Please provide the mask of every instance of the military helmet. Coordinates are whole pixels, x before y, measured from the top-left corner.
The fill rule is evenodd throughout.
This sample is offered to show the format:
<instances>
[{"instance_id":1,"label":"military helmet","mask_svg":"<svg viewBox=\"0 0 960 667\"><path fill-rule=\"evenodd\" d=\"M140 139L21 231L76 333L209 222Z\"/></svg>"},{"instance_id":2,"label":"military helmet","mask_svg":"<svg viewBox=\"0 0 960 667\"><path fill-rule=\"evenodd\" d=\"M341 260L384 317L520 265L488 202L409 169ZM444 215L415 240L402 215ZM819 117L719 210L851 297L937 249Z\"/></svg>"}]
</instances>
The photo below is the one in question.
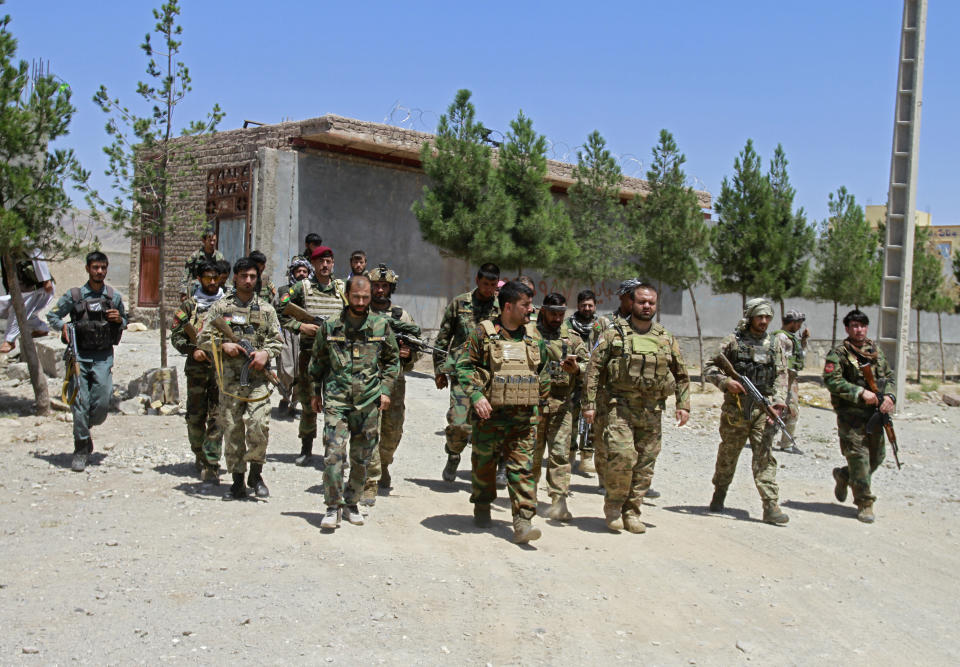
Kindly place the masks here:
<instances>
[{"instance_id":1,"label":"military helmet","mask_svg":"<svg viewBox=\"0 0 960 667\"><path fill-rule=\"evenodd\" d=\"M387 282L391 287L391 293L396 290L399 280L399 276L384 264L380 263L376 268L369 270L365 272L366 277L372 282L381 281Z\"/></svg>"}]
</instances>

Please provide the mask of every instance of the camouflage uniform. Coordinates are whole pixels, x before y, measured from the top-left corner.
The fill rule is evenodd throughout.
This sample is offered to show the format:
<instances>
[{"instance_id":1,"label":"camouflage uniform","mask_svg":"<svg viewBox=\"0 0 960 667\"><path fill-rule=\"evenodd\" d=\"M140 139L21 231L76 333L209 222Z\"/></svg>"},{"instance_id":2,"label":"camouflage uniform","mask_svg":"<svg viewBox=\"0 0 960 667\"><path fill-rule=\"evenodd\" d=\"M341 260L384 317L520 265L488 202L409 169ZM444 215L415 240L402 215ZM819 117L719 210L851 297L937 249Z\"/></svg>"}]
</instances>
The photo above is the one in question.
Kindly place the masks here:
<instances>
[{"instance_id":1,"label":"camouflage uniform","mask_svg":"<svg viewBox=\"0 0 960 667\"><path fill-rule=\"evenodd\" d=\"M859 350L848 339L832 349L826 357L823 375L825 387L830 391L832 404L836 413L841 450L847 461L847 465L834 471L840 478L838 482L846 482L852 490L854 502L859 506L871 506L876 499L871 490L871 477L885 458L885 439L883 429L879 427L871 434L866 433L866 423L879 407L864 404L861 396L867 385L860 367L860 363L873 363L875 379L880 390L895 400L895 376L883 353L873 342L867 340Z\"/></svg>"},{"instance_id":2,"label":"camouflage uniform","mask_svg":"<svg viewBox=\"0 0 960 667\"><path fill-rule=\"evenodd\" d=\"M284 296L289 295L289 289L296 283L291 283L278 288L278 295L275 305L281 325L284 342L284 348L281 354L277 358L277 377L284 386L288 396L291 396L290 409L298 401L297 397L292 395L297 383L300 347L300 335L282 326L284 318L280 313L282 307L281 302Z\"/></svg>"},{"instance_id":3,"label":"camouflage uniform","mask_svg":"<svg viewBox=\"0 0 960 667\"><path fill-rule=\"evenodd\" d=\"M786 398L787 410L783 416L786 432L794 436L799 410L799 373L805 366L805 353L799 333L794 333L781 329L775 333L785 356L787 368L787 394ZM782 449L792 448L792 443L787 439L786 435L782 435L778 446Z\"/></svg>"},{"instance_id":4,"label":"camouflage uniform","mask_svg":"<svg viewBox=\"0 0 960 667\"><path fill-rule=\"evenodd\" d=\"M608 458L605 443L602 435L604 431L609 401L606 388L599 385L596 398L597 411L594 422L591 428L591 438L594 448L594 462L600 487L605 489L605 471L604 467ZM605 316L599 316L594 326L593 337L593 345L597 345L603 333L611 328L618 322L623 326L629 326L630 314L624 315L617 310Z\"/></svg>"},{"instance_id":5,"label":"camouflage uniform","mask_svg":"<svg viewBox=\"0 0 960 667\"><path fill-rule=\"evenodd\" d=\"M398 347L386 318L370 313L360 325L352 324L345 311L322 324L314 340L308 377L312 380L312 393L323 398L325 459L323 482L325 503L328 508L355 505L361 496L371 455L378 445L379 399L381 395L391 397L399 371ZM349 443L350 475L345 489L343 479L343 460L348 451Z\"/></svg>"},{"instance_id":6,"label":"camouflage uniform","mask_svg":"<svg viewBox=\"0 0 960 667\"><path fill-rule=\"evenodd\" d=\"M542 322L536 327L546 343L548 370L551 380L550 394L542 410L542 414L537 433L537 442L534 459L533 477L535 484L539 482L543 456L547 453L547 483L550 496L567 496L569 492L571 466L570 455L571 436L574 431L574 396L585 371L589 355L583 340L569 329L565 322L558 330L550 331ZM570 353L577 356L578 374L572 375L559 366Z\"/></svg>"},{"instance_id":7,"label":"camouflage uniform","mask_svg":"<svg viewBox=\"0 0 960 667\"><path fill-rule=\"evenodd\" d=\"M546 400L550 392L550 376L547 362L548 354L546 345L534 324L528 323L512 334L502 328L499 316L492 320L485 320L470 333L464 354L459 355L456 364L457 382L465 391L471 407L486 395L493 408L491 416L485 420L474 420L472 432L472 488L470 502L488 507L496 497L495 477L499 458L505 459L508 488L513 516L530 521L536 514L536 497L533 463L537 426L540 421L538 403ZM494 366L507 360L505 353L494 351L499 342L511 343L522 342L526 355L527 380L532 377L533 383L497 383L490 379ZM498 388L505 398L510 388L518 393L523 389L530 392L510 406L494 395Z\"/></svg>"},{"instance_id":8,"label":"camouflage uniform","mask_svg":"<svg viewBox=\"0 0 960 667\"><path fill-rule=\"evenodd\" d=\"M256 351L263 350L271 360L280 354L283 344L278 320L273 306L263 301L255 293L246 304L234 293L219 300L208 309L198 339L198 346L209 355L218 354L222 362L222 372L219 415L225 446L225 461L228 472L235 474L244 474L248 462L262 466L265 462L269 433L270 411L270 384L263 371L250 371L249 386L240 386L241 369L248 359L243 353L233 358L222 353L222 334L209 323L220 316L228 323L237 336L250 342Z\"/></svg>"},{"instance_id":9,"label":"camouflage uniform","mask_svg":"<svg viewBox=\"0 0 960 667\"><path fill-rule=\"evenodd\" d=\"M184 370L187 382L186 418L188 438L192 451L203 465L209 468L218 468L222 450L222 429L218 420L219 396L215 369L211 361L201 362L193 358L193 353L197 348L182 327L189 322L197 332L201 327L201 319L210 306L200 308L194 296L183 301L175 313L171 329L171 344L179 352L186 355Z\"/></svg>"},{"instance_id":10,"label":"camouflage uniform","mask_svg":"<svg viewBox=\"0 0 960 667\"><path fill-rule=\"evenodd\" d=\"M405 360L398 358L401 363L400 369L390 397L390 407L380 415L380 431L379 446L375 448L367 468L367 479L363 493L363 500L368 501L375 498L383 470L388 468L393 462L395 454L402 436L405 417L405 374L413 369L420 356L419 352L411 350L411 355ZM405 310L396 306L392 307L388 305L385 309L377 310L371 307L371 311L386 318L390 321L397 321L416 326L413 317Z\"/></svg>"},{"instance_id":11,"label":"camouflage uniform","mask_svg":"<svg viewBox=\"0 0 960 667\"><path fill-rule=\"evenodd\" d=\"M749 437L752 450L752 470L756 486L765 506L777 503L779 492L776 480L777 463L772 453L772 445L776 430L775 425L767 423L767 416L762 406L753 405L747 393L735 394L725 391L730 380L714 359L706 363L704 371L705 379L724 391L719 430L721 438L717 456L713 485L724 492L733 479L741 450ZM749 377L761 392L774 404L783 404L786 391L786 367L781 348L774 334L768 332L759 338L750 333L749 324L741 322L734 333L722 339L720 350L740 374Z\"/></svg>"},{"instance_id":12,"label":"camouflage uniform","mask_svg":"<svg viewBox=\"0 0 960 667\"><path fill-rule=\"evenodd\" d=\"M602 333L598 346L591 356L586 375L584 409L596 409L606 415L602 432L605 508L624 517L639 517L645 495L651 484L656 460L661 448L661 417L666 397L674 393L677 410L690 410L688 374L677 342L673 335L658 323L653 323L646 333L638 333L630 323L618 317L608 329ZM606 406L598 404L601 389Z\"/></svg>"},{"instance_id":13,"label":"camouflage uniform","mask_svg":"<svg viewBox=\"0 0 960 667\"><path fill-rule=\"evenodd\" d=\"M311 315L332 318L340 315L347 302L343 282L333 278L324 286L315 278L309 278L293 284L285 296L280 299L280 312L289 301L303 308ZM300 333L302 323L291 317L281 314L280 319L283 328L300 335L300 349L297 374L297 398L301 404L301 413L298 432L300 438L312 440L317 436L317 416L311 405L313 384L308 374L315 339Z\"/></svg>"},{"instance_id":14,"label":"camouflage uniform","mask_svg":"<svg viewBox=\"0 0 960 667\"><path fill-rule=\"evenodd\" d=\"M225 260L225 256L218 250L214 250L213 254L207 255L201 248L190 255L185 262L184 268L179 285L179 293L182 294L192 295L200 285L199 280L199 269L201 265L208 262L213 263Z\"/></svg>"},{"instance_id":15,"label":"camouflage uniform","mask_svg":"<svg viewBox=\"0 0 960 667\"><path fill-rule=\"evenodd\" d=\"M581 460L592 458L595 439L592 435L593 431L593 425L590 426L590 435L585 441L580 441L579 424L582 402L583 376L581 375L574 389L571 418L574 426L571 430L571 451L581 450ZM586 348L588 358L595 347L596 342L599 338L600 331L609 325L607 317L595 315L589 322L582 322L576 313L567 318L566 323L568 329L582 340Z\"/></svg>"},{"instance_id":16,"label":"camouflage uniform","mask_svg":"<svg viewBox=\"0 0 960 667\"><path fill-rule=\"evenodd\" d=\"M465 448L471 435L470 418L471 402L454 369L460 359L465 356L464 345L469 335L481 321L498 317L500 312L496 297L487 302L480 300L478 290L458 295L447 307L441 322L435 346L448 352L446 359L441 355L434 354L434 375L449 374L450 406L446 416L447 420L446 433L446 450L448 454L459 455Z\"/></svg>"}]
</instances>

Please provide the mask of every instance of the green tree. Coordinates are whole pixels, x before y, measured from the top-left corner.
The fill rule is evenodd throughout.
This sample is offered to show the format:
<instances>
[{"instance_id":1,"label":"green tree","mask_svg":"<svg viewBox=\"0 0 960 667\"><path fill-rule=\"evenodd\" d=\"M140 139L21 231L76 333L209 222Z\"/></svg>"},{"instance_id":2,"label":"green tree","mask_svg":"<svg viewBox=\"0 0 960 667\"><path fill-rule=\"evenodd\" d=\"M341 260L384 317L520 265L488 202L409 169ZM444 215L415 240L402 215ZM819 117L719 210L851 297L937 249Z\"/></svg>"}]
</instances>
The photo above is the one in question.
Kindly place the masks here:
<instances>
[{"instance_id":1,"label":"green tree","mask_svg":"<svg viewBox=\"0 0 960 667\"><path fill-rule=\"evenodd\" d=\"M921 383L921 334L920 317L922 312L937 312L942 305L943 285L942 263L932 242L932 235L928 228L917 226L915 228L911 290L911 304L916 313L917 355L916 354L917 366L916 382Z\"/></svg>"},{"instance_id":2,"label":"green tree","mask_svg":"<svg viewBox=\"0 0 960 667\"><path fill-rule=\"evenodd\" d=\"M703 279L704 263L709 252L710 230L706 224L696 193L686 185L686 175L681 167L686 161L669 130L661 129L658 145L653 148L653 161L646 175L650 190L646 197L636 199L628 217L629 235L634 241L631 247L632 265L639 275L655 283L659 291L664 285L689 292L694 310L700 348L700 368L703 368L701 325L693 287Z\"/></svg>"},{"instance_id":3,"label":"green tree","mask_svg":"<svg viewBox=\"0 0 960 667\"><path fill-rule=\"evenodd\" d=\"M546 178L548 171L546 138L534 131L531 120L520 111L516 119L510 122L510 129L498 156L497 177L515 215L513 219L503 220L507 228L496 229L491 223L480 228L478 242L483 247L504 249L503 255L491 255L490 260L521 273L524 267L536 268L553 273L575 263L577 254L572 225L564 204L554 199Z\"/></svg>"},{"instance_id":4,"label":"green tree","mask_svg":"<svg viewBox=\"0 0 960 667\"><path fill-rule=\"evenodd\" d=\"M149 108L148 115L138 116L116 98L111 98L102 84L93 99L109 117L106 130L111 142L104 150L110 160L107 171L117 192L111 211L115 225L136 238L157 236L159 240L159 265L161 367L167 367L167 330L165 268L165 234L174 227L170 211L177 202L186 198L187 193L175 191L171 183L176 175L173 165L188 165L183 169L192 171L193 161L189 142L174 141L174 111L192 89L189 70L180 57L182 27L176 22L181 10L177 0L170 0L151 12L156 22L154 29L162 44L155 47L148 32L141 47L148 60L146 71L149 79L137 83L136 92ZM197 136L213 132L224 115L217 103L204 120L192 121L181 129L182 136ZM203 212L198 212L194 221L197 229L205 223Z\"/></svg>"},{"instance_id":5,"label":"green tree","mask_svg":"<svg viewBox=\"0 0 960 667\"><path fill-rule=\"evenodd\" d=\"M83 170L73 151L65 148L50 149L50 144L66 135L75 110L71 103L69 86L60 83L52 76L40 76L31 80L28 63L16 60L17 41L9 30L10 16L4 16L0 22L0 162L0 248L14 312L21 331L21 351L29 369L37 413L43 415L51 412L47 383L40 366L17 277L17 262L27 260L37 249L48 260L63 258L80 252L84 249L78 240L67 235L60 223L72 206L67 188L71 186L86 196L89 205L93 208L93 195L88 185L89 173Z\"/></svg>"},{"instance_id":6,"label":"green tree","mask_svg":"<svg viewBox=\"0 0 960 667\"><path fill-rule=\"evenodd\" d=\"M842 185L835 194L831 192L828 198L829 218L822 223L816 250L817 268L813 278L813 293L816 299L833 302L832 346L836 344L836 329L838 305L842 303L858 305L875 303L879 296L877 235L865 218L863 209Z\"/></svg>"},{"instance_id":7,"label":"green tree","mask_svg":"<svg viewBox=\"0 0 960 667\"><path fill-rule=\"evenodd\" d=\"M722 182L721 191L714 205L719 219L713 230L710 257L712 286L717 293L739 293L744 305L748 294L770 294L776 291L776 278L780 272L779 244L775 241L778 237L773 227L773 198L769 179L762 171L760 158L754 148L752 140L748 139L744 148L734 162L734 175L732 181L725 176Z\"/></svg>"},{"instance_id":8,"label":"green tree","mask_svg":"<svg viewBox=\"0 0 960 667\"><path fill-rule=\"evenodd\" d=\"M616 278L621 275L625 267L626 253L626 234L625 209L620 200L623 178L621 169L606 146L606 142L598 131L592 131L582 149L577 151L577 164L573 169L574 184L569 188L568 209L579 254L578 263L562 273L569 277L595 282Z\"/></svg>"},{"instance_id":9,"label":"green tree","mask_svg":"<svg viewBox=\"0 0 960 667\"><path fill-rule=\"evenodd\" d=\"M784 313L784 298L800 296L805 292L809 277L810 261L815 246L815 229L807 220L803 209L793 210L795 190L791 185L787 171L788 160L781 144L777 145L768 173L771 195L772 229L776 235L770 239L776 248L776 257L779 261L774 270L773 280L768 295L780 304L781 318Z\"/></svg>"},{"instance_id":10,"label":"green tree","mask_svg":"<svg viewBox=\"0 0 960 667\"><path fill-rule=\"evenodd\" d=\"M412 210L419 222L422 238L450 254L470 262L483 263L489 257L515 257L517 252L511 237L501 232L510 228L516 217L510 200L497 179L491 161L491 148L483 142L488 132L476 119L476 109L470 101L471 91L464 89L458 91L446 114L441 115L434 140L423 145L421 152L422 167L430 183L424 187L422 198L413 204Z\"/></svg>"}]
</instances>

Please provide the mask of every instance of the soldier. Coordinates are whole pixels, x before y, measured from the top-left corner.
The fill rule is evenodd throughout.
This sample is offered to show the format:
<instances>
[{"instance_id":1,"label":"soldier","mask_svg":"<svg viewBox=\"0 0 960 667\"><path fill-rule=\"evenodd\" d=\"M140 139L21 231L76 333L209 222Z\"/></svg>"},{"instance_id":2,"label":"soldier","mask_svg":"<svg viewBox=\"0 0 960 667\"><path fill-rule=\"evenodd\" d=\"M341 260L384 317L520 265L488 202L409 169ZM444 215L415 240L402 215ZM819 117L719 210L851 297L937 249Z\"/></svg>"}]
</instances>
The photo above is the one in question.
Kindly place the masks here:
<instances>
[{"instance_id":1,"label":"soldier","mask_svg":"<svg viewBox=\"0 0 960 667\"><path fill-rule=\"evenodd\" d=\"M351 270L347 278L364 275L366 270L367 258L365 251L359 249L352 252L349 259Z\"/></svg>"},{"instance_id":2,"label":"soldier","mask_svg":"<svg viewBox=\"0 0 960 667\"><path fill-rule=\"evenodd\" d=\"M751 444L753 477L763 503L763 521L772 524L786 524L789 518L778 506L778 487L776 481L777 464L771 450L776 428L761 406L755 405L741 384L724 373L723 367L717 360L719 356L708 362L704 370L705 378L724 392L719 430L721 437L713 480L715 490L710 503L710 511L722 513L728 487L734 476L739 455L748 437ZM747 302L743 317L733 333L721 340L720 351L732 364L737 373L750 379L760 392L768 398L774 409L781 415L785 407L786 368L782 350L775 336L767 331L773 316L772 306L765 299L757 298Z\"/></svg>"},{"instance_id":3,"label":"soldier","mask_svg":"<svg viewBox=\"0 0 960 667\"><path fill-rule=\"evenodd\" d=\"M276 302L278 295L276 288L269 277L264 276L267 260L266 256L261 252L256 250L249 253L249 258L255 262L258 272L258 278L256 286L256 291L261 299L268 302L272 305Z\"/></svg>"},{"instance_id":4,"label":"soldier","mask_svg":"<svg viewBox=\"0 0 960 667\"><path fill-rule=\"evenodd\" d=\"M220 401L219 418L221 422L225 451L226 466L232 476L232 485L223 497L225 501L242 499L248 496L243 477L250 462L250 469L247 484L259 498L269 497L269 491L262 476L268 443L270 415L270 388L266 374L270 360L279 355L283 344L278 319L273 306L259 297L255 291L258 273L255 263L250 258L240 258L234 265L234 292L211 305L203 321L197 346L212 356L216 371L219 375ZM252 346L253 352L248 354L240 344L222 339L223 334L213 323L221 318L237 337ZM243 368L248 363L250 371L248 384L242 384Z\"/></svg>"},{"instance_id":5,"label":"soldier","mask_svg":"<svg viewBox=\"0 0 960 667\"><path fill-rule=\"evenodd\" d=\"M233 290L232 286L226 285L232 271L232 268L228 260L222 259L215 262L216 269L218 274L217 281L219 287L224 290L224 296Z\"/></svg>"},{"instance_id":6,"label":"soldier","mask_svg":"<svg viewBox=\"0 0 960 667\"><path fill-rule=\"evenodd\" d=\"M498 458L507 460L507 478L514 526L514 543L525 543L540 538L540 530L531 524L536 512L536 486L533 474L533 462L540 403L550 394L550 376L547 366L547 348L535 325L528 321L531 304L531 290L521 283L512 280L501 288L498 295L500 316L482 321L471 333L467 340L466 352L458 357L456 368L458 382L465 390L478 420L473 424L472 489L470 500L474 505L474 521L480 528L491 525L490 505L496 497L496 471Z\"/></svg>"},{"instance_id":7,"label":"soldier","mask_svg":"<svg viewBox=\"0 0 960 667\"><path fill-rule=\"evenodd\" d=\"M665 400L672 392L675 396L677 425L682 426L688 421L690 408L688 375L676 338L661 325L653 321L657 310L658 292L652 285L640 283L633 289L631 319L625 324L619 319L601 335L598 347L591 356L585 380L583 418L591 424L596 416L598 387L605 387L606 415L602 437L606 459L604 466L605 488L604 514L607 527L614 532L624 529L632 533L645 533L645 526L640 517L644 498L651 484L655 463L661 449L661 423Z\"/></svg>"},{"instance_id":8,"label":"soldier","mask_svg":"<svg viewBox=\"0 0 960 667\"><path fill-rule=\"evenodd\" d=\"M300 259L310 262L314 249L323 245L322 238L317 233L308 233L305 238L305 248L302 253L291 258L291 262Z\"/></svg>"},{"instance_id":9,"label":"soldier","mask_svg":"<svg viewBox=\"0 0 960 667\"><path fill-rule=\"evenodd\" d=\"M322 324L315 335L309 374L312 381L312 407L315 412L323 411L325 456L323 483L326 511L321 523L322 530L333 530L339 526L342 512L347 521L355 525L362 525L364 521L357 504L363 490L369 461L378 444L380 415L390 409L392 392L399 372L398 347L387 319L369 312L371 291L369 278L356 275L347 282L348 307ZM345 488L343 479L343 461L349 444L350 474Z\"/></svg>"},{"instance_id":10,"label":"soldier","mask_svg":"<svg viewBox=\"0 0 960 667\"><path fill-rule=\"evenodd\" d=\"M69 313L75 331L80 373L78 391L71 407L73 416L74 453L71 467L73 471L82 472L93 449L90 427L102 424L106 418L112 393L113 347L118 344L128 322L121 296L104 283L108 270L108 258L103 252L93 251L86 256L86 271L89 279L81 288L74 287L60 297L55 307L47 312L47 320L51 328L61 331L61 340L68 342L68 323L63 320Z\"/></svg>"},{"instance_id":11,"label":"soldier","mask_svg":"<svg viewBox=\"0 0 960 667\"><path fill-rule=\"evenodd\" d=\"M308 374L311 353L319 324L301 321L282 313L287 302L293 303L307 311L312 317L331 318L340 314L347 303L343 282L333 277L334 257L332 249L326 246L317 246L310 260L314 270L314 276L299 282L290 287L287 294L281 299L280 318L283 328L300 335L300 347L298 369L298 388L297 397L301 404L301 413L298 432L301 443L301 452L294 462L300 466L309 465L312 460L312 451L317 429L317 414L311 406L312 382Z\"/></svg>"},{"instance_id":12,"label":"soldier","mask_svg":"<svg viewBox=\"0 0 960 667\"><path fill-rule=\"evenodd\" d=\"M799 372L804 368L806 348L810 330L804 327L805 315L797 310L788 310L782 320L782 328L775 333L786 358L788 378L787 401L787 412L784 419L787 434L794 435L799 411ZM787 435L782 435L777 449L788 453L802 455L802 451L787 439ZM802 328L803 332L799 333Z\"/></svg>"},{"instance_id":13,"label":"soldier","mask_svg":"<svg viewBox=\"0 0 960 667\"><path fill-rule=\"evenodd\" d=\"M534 281L528 276L522 275L515 278L514 280L528 287L533 292L531 299L536 298L536 287ZM529 315L529 321L536 322L538 318L539 311L535 305L531 302L531 307Z\"/></svg>"},{"instance_id":14,"label":"soldier","mask_svg":"<svg viewBox=\"0 0 960 667\"><path fill-rule=\"evenodd\" d=\"M588 355L594 348L601 332L609 326L609 319L596 313L596 297L593 291L586 289L577 294L577 311L566 320L568 328L579 336L587 347ZM579 426L571 430L571 451L580 451L578 468L580 473L588 477L597 471L593 461L595 434L599 432L596 427L589 424L585 436L578 439L580 432ZM573 398L573 407L572 420L575 425L579 425L581 414L582 392L582 381L577 384Z\"/></svg>"},{"instance_id":15,"label":"soldier","mask_svg":"<svg viewBox=\"0 0 960 667\"><path fill-rule=\"evenodd\" d=\"M848 336L841 344L833 348L826 357L823 375L825 385L830 392L832 405L836 413L841 450L847 461L847 466L832 469L835 482L835 496L839 502L846 502L848 485L852 490L853 500L858 508L857 518L864 523L872 523L875 519L873 508L876 498L871 489L871 476L884 460L885 448L884 430L878 426L873 432L867 432L867 422L878 411L887 415L895 409L895 376L880 348L867 338L869 320L866 314L856 309L849 312L842 320ZM872 366L880 396L869 389L861 369L868 365Z\"/></svg>"},{"instance_id":16,"label":"soldier","mask_svg":"<svg viewBox=\"0 0 960 667\"><path fill-rule=\"evenodd\" d=\"M224 256L217 248L217 234L213 227L206 227L202 233L201 248L190 255L185 262L184 269L179 288L179 295L181 302L190 294L194 293L199 286L198 277L199 267L204 263L226 260Z\"/></svg>"},{"instance_id":17,"label":"soldier","mask_svg":"<svg viewBox=\"0 0 960 667\"><path fill-rule=\"evenodd\" d=\"M569 494L571 464L570 459L571 434L574 430L574 398L581 375L585 371L589 353L582 339L570 330L564 319L566 308L566 299L561 293L551 293L544 298L537 326L540 335L546 342L548 369L551 381L549 396L543 408L538 430L533 475L535 485L539 483L542 459L547 454L547 483L552 504L546 515L553 520L570 521L572 516L567 507L566 499Z\"/></svg>"},{"instance_id":18,"label":"soldier","mask_svg":"<svg viewBox=\"0 0 960 667\"><path fill-rule=\"evenodd\" d=\"M283 385L290 399L282 398L278 407L281 413L285 411L291 416L295 416L297 399L293 394L297 381L299 362L300 339L299 334L283 328L284 346L283 352L277 359L278 363L277 372L278 378ZM278 289L278 298L275 308L280 309L280 299L289 293L289 289L299 282L308 278L314 273L309 260L295 257L288 268L288 283Z\"/></svg>"},{"instance_id":19,"label":"soldier","mask_svg":"<svg viewBox=\"0 0 960 667\"><path fill-rule=\"evenodd\" d=\"M179 309L175 312L171 329L171 343L176 350L187 356L183 370L187 381L186 419L188 438L201 479L206 486L219 485L219 465L222 449L222 429L217 416L219 405L219 393L215 370L208 355L197 347L197 339L193 337L201 327L201 320L211 306L223 297L223 291L217 283L217 267L212 263L206 263L199 268L200 289L181 303Z\"/></svg>"},{"instance_id":20,"label":"soldier","mask_svg":"<svg viewBox=\"0 0 960 667\"><path fill-rule=\"evenodd\" d=\"M457 361L465 353L464 345L469 335L482 320L495 318L501 313L496 299L499 277L499 269L494 263L486 263L480 267L476 276L476 289L455 297L445 310L435 343L435 347L447 351L447 355L434 354L435 385L440 391L448 386L448 374L450 378L450 406L446 416L447 421L445 450L447 454L447 461L442 473L443 481L454 482L461 455L471 435L471 427L469 423L470 401L465 389L460 385L454 369Z\"/></svg>"},{"instance_id":21,"label":"soldier","mask_svg":"<svg viewBox=\"0 0 960 667\"><path fill-rule=\"evenodd\" d=\"M389 408L381 413L379 446L374 450L367 468L367 477L360 504L371 507L375 504L378 488L386 490L392 487L389 469L402 436L405 413L405 373L412 370L420 355L402 341L398 341L400 370L390 395ZM377 268L367 272L367 276L370 280L372 297L371 308L372 313L386 317L391 324L398 322L416 326L413 317L401 307L392 305L391 298L397 287L400 276L381 263Z\"/></svg>"}]
</instances>

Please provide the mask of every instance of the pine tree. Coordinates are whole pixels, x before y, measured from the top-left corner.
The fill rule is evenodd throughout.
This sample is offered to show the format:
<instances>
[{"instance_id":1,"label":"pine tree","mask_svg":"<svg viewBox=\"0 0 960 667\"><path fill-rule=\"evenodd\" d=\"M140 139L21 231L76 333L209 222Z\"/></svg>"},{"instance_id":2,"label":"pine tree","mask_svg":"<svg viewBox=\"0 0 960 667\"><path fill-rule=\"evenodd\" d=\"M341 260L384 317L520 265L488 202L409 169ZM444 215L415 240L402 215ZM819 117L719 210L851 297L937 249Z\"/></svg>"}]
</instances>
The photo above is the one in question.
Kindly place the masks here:
<instances>
[{"instance_id":1,"label":"pine tree","mask_svg":"<svg viewBox=\"0 0 960 667\"><path fill-rule=\"evenodd\" d=\"M940 300L942 296L943 281L942 264L932 244L932 235L928 228L916 226L915 231L911 293L911 304L916 313L917 353L917 367L916 382L921 383L921 336L920 317L922 312L936 312L941 305Z\"/></svg>"},{"instance_id":2,"label":"pine tree","mask_svg":"<svg viewBox=\"0 0 960 667\"><path fill-rule=\"evenodd\" d=\"M172 230L171 208L188 193L173 191L171 163L193 165L190 143L174 141L174 111L192 89L189 70L180 58L182 28L176 21L180 11L178 0L170 0L152 11L155 21L154 31L160 38L161 46L155 47L148 32L141 47L148 60L146 71L149 80L137 82L136 92L150 108L146 116L138 116L116 98L111 99L105 86L101 86L92 99L110 117L105 127L112 144L104 148L109 160L107 175L112 176L114 188L120 193L115 197L111 211L115 226L137 238L159 237L159 280L160 302L159 308L161 367L167 367L167 325L164 270L165 264L166 233ZM182 136L198 136L213 132L224 115L217 103L205 119L188 123L181 131ZM206 222L201 211L193 221L198 229Z\"/></svg>"},{"instance_id":3,"label":"pine tree","mask_svg":"<svg viewBox=\"0 0 960 667\"><path fill-rule=\"evenodd\" d=\"M770 184L772 209L772 227L775 234L770 243L776 246L776 257L779 261L771 287L767 294L780 304L781 318L784 313L784 299L802 295L806 288L809 276L809 266L815 243L815 229L807 220L803 209L793 210L795 190L790 184L787 169L788 161L781 144L777 145L767 178Z\"/></svg>"},{"instance_id":4,"label":"pine tree","mask_svg":"<svg viewBox=\"0 0 960 667\"><path fill-rule=\"evenodd\" d=\"M72 206L66 189L71 186L84 195L91 209L96 195L88 188L89 172L85 172L71 149L49 147L66 135L75 110L70 101L70 88L49 75L31 78L26 61L15 62L17 41L9 30L10 16L4 16L0 21L0 249L14 313L21 331L20 343L23 357L28 367L38 415L50 414L50 402L47 382L42 371L25 309L16 269L18 261L28 260L36 250L47 260L61 259L78 253L85 249L78 240L67 235L60 223Z\"/></svg>"},{"instance_id":5,"label":"pine tree","mask_svg":"<svg viewBox=\"0 0 960 667\"><path fill-rule=\"evenodd\" d=\"M597 282L620 277L625 268L626 252L626 235L625 210L619 200L623 179L621 169L607 148L605 141L598 131L592 131L582 149L577 151L577 164L572 171L576 183L568 190L569 200L568 209L579 254L577 265L569 267L562 275L592 282Z\"/></svg>"}]
</instances>

